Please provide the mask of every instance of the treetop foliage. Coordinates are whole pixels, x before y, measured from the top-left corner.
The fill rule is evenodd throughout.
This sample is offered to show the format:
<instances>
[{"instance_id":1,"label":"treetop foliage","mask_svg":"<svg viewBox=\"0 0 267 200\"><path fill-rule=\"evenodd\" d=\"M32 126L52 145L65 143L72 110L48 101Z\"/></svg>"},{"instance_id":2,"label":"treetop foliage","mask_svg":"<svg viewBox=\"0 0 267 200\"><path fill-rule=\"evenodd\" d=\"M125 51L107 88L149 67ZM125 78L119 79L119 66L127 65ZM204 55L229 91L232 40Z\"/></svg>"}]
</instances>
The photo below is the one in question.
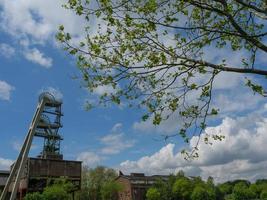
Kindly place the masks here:
<instances>
[{"instance_id":1,"label":"treetop foliage","mask_svg":"<svg viewBox=\"0 0 267 200\"><path fill-rule=\"evenodd\" d=\"M27 194L24 199L27 200L68 200L72 199L71 196L71 192L72 192L78 189L70 182L63 178L62 178L52 181L54 182L43 189L45 190L41 193L38 192L30 193Z\"/></svg>"},{"instance_id":2,"label":"treetop foliage","mask_svg":"<svg viewBox=\"0 0 267 200\"><path fill-rule=\"evenodd\" d=\"M117 174L115 170L110 168L107 168L102 166L98 166L97 168L91 169L85 167L83 168L82 179L82 185L81 190L79 194L79 199L82 200L101 200L99 199L106 200L111 200L116 199L117 195L117 192L121 190L122 189L121 185L118 184L114 182L114 180L117 176Z\"/></svg>"},{"instance_id":3,"label":"treetop foliage","mask_svg":"<svg viewBox=\"0 0 267 200\"><path fill-rule=\"evenodd\" d=\"M169 175L168 179L163 179L159 178L148 190L146 194L146 199L149 200L221 200L235 200L266 199L267 195L267 180L263 179L252 183L246 180L240 180L228 181L224 183L215 184L212 177L210 177L206 180L204 180L200 177L189 177L185 176L183 171L181 171L176 174ZM117 193L124 189L122 185L118 184L110 175L107 171L112 172L112 169L104 167L96 167L95 169L83 168L82 173L83 171L82 186L81 191L77 191L74 199L85 200L118 200ZM26 195L25 200L67 200L72 199L70 194L73 190L74 185L64 179L58 179L46 187L42 193L30 193ZM96 184L92 184L89 182L97 182ZM101 178L94 178L96 177L103 177Z\"/></svg>"},{"instance_id":4,"label":"treetop foliage","mask_svg":"<svg viewBox=\"0 0 267 200\"><path fill-rule=\"evenodd\" d=\"M267 184L263 182L259 183L250 183L249 181L241 180L230 181L223 183L214 185L212 176L205 181L200 178L202 177L182 177L178 175L173 175L167 180L159 180L148 190L146 194L147 200L196 200L237 200L266 199L267 189Z\"/></svg>"},{"instance_id":5,"label":"treetop foliage","mask_svg":"<svg viewBox=\"0 0 267 200\"><path fill-rule=\"evenodd\" d=\"M267 70L257 63L259 53L266 55L267 50L266 37L267 4L266 0L181 0L174 1L168 0L99 0L95 1L83 0L68 0L65 8L70 9L86 21L84 34L84 38L79 42L72 40L73 36L64 30L64 25L60 26L56 37L70 54L76 56L78 67L82 73L83 86L92 92L101 87L109 87L109 91L103 93L99 98L99 103L106 105L110 102L117 104L126 103L130 106L145 107L147 112L143 115L142 120L152 119L154 125L158 125L171 116L178 113L177 123L181 126L175 135L180 135L187 143L192 136L202 136L205 142L209 145L210 139L223 140L223 135L206 135L205 130L208 118L218 114L220 109L211 105L214 90L214 83L219 74L228 72L244 74L253 74L259 76L267 76ZM228 53L235 52L242 52L239 66L232 65L230 57L219 57L215 60L209 58L209 54L225 49ZM265 88L250 78L246 78L246 85L255 92L265 96ZM190 155L197 156L197 143ZM88 102L87 108L95 106ZM182 151L188 155L188 151Z\"/></svg>"}]
</instances>

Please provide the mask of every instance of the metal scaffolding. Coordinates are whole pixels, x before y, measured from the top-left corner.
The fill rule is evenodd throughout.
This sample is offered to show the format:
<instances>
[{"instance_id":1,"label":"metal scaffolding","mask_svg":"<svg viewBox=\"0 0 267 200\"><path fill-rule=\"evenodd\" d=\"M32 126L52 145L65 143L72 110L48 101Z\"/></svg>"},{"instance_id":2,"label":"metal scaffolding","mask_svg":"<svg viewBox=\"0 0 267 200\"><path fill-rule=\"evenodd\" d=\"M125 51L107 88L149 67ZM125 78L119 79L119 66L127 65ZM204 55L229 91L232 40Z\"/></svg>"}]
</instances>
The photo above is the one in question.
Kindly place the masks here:
<instances>
[{"instance_id":1,"label":"metal scaffolding","mask_svg":"<svg viewBox=\"0 0 267 200\"><path fill-rule=\"evenodd\" d=\"M0 200L6 200L8 197L8 191L11 190L10 200L14 200L16 198L19 185L20 181L28 156L29 152L34 136L40 137L44 138L44 145L40 157L46 159L46 158L55 159L63 159L63 157L60 153L60 141L63 139L58 132L60 127L62 127L60 119L62 115L61 108L62 102L54 98L54 96L46 92L41 94L39 98L39 102L30 126L29 130L27 134L20 152L17 159L12 168L8 179L4 189L1 195Z\"/></svg>"}]
</instances>

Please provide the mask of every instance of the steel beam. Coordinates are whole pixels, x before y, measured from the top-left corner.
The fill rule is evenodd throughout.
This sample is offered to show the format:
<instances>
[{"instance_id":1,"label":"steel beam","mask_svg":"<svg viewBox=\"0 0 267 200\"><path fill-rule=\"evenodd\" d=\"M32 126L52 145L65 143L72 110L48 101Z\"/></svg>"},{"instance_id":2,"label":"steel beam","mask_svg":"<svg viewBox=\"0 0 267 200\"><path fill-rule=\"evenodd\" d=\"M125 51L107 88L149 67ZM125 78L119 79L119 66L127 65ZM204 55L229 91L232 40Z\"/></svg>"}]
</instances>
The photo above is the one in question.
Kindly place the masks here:
<instances>
[{"instance_id":1,"label":"steel beam","mask_svg":"<svg viewBox=\"0 0 267 200\"><path fill-rule=\"evenodd\" d=\"M39 103L32 121L27 135L25 139L22 147L18 157L16 161L11 170L11 172L4 189L1 195L0 200L6 200L8 191L11 184L15 177L15 181L13 185L12 192L10 198L10 200L14 200L17 196L17 192L20 180L28 157L29 152L37 125L40 119L41 113L43 112L47 99L43 98Z\"/></svg>"}]
</instances>

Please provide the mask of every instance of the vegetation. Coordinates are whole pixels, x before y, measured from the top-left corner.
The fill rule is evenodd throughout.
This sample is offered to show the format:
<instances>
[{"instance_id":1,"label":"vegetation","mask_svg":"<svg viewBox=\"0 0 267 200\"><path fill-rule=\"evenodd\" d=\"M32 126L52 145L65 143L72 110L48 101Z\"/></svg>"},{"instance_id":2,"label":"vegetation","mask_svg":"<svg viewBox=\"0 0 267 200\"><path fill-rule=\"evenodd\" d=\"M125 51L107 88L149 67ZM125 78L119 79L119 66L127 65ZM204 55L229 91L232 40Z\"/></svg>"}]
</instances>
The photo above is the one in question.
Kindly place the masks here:
<instances>
[{"instance_id":1,"label":"vegetation","mask_svg":"<svg viewBox=\"0 0 267 200\"><path fill-rule=\"evenodd\" d=\"M200 178L202 177L186 177L182 171L180 171L175 175L171 174L167 179L159 179L146 191L146 200L249 200L253 199L262 200L267 200L267 180L258 180L254 183L244 180L238 180L230 181L216 185L215 185L212 177L210 177L205 181ZM114 170L106 167L97 167L93 169L84 168L83 170L82 189L75 194L75 199L84 200L118 200L118 192L123 190L123 186L114 181L116 176L117 176ZM25 200L68 200L72 199L72 192L76 189L74 185L64 179L60 179L55 181L44 189L43 193L30 193L26 195Z\"/></svg>"},{"instance_id":2,"label":"vegetation","mask_svg":"<svg viewBox=\"0 0 267 200\"><path fill-rule=\"evenodd\" d=\"M209 180L205 183L200 177L190 178L186 177L180 173L177 176L171 175L167 181L160 180L153 186L153 190L157 192L160 197L159 199L170 200L211 200L216 199L216 188L214 184ZM167 190L165 190L161 188L170 188Z\"/></svg>"},{"instance_id":3,"label":"vegetation","mask_svg":"<svg viewBox=\"0 0 267 200\"><path fill-rule=\"evenodd\" d=\"M152 187L150 188L149 188L146 194L146 196L147 200L161 200L161 196L159 190L156 188Z\"/></svg>"},{"instance_id":4,"label":"vegetation","mask_svg":"<svg viewBox=\"0 0 267 200\"><path fill-rule=\"evenodd\" d=\"M171 175L167 181L158 180L147 192L146 196L148 200L202 200L240 200L263 199L267 199L267 185L265 181L258 181L252 184L249 182L244 180L240 180L230 181L216 185L213 182L212 176L206 180L208 181L204 181L199 177L190 177L181 176L181 174L175 175L177 176Z\"/></svg>"},{"instance_id":5,"label":"vegetation","mask_svg":"<svg viewBox=\"0 0 267 200\"><path fill-rule=\"evenodd\" d=\"M29 193L25 196L24 200L46 200L43 195L37 192L33 193Z\"/></svg>"},{"instance_id":6,"label":"vegetation","mask_svg":"<svg viewBox=\"0 0 267 200\"><path fill-rule=\"evenodd\" d=\"M113 180L111 181L110 181L106 183L104 183L101 189L101 194L102 200L117 200L118 198L118 192L122 190L123 188L123 186Z\"/></svg>"},{"instance_id":7,"label":"vegetation","mask_svg":"<svg viewBox=\"0 0 267 200\"><path fill-rule=\"evenodd\" d=\"M78 195L80 200L112 200L116 199L117 192L123 188L119 185L120 184L114 182L114 180L117 176L115 170L108 168L100 166L94 169L90 169L86 168L83 169L82 180L82 186L81 190Z\"/></svg>"},{"instance_id":8,"label":"vegetation","mask_svg":"<svg viewBox=\"0 0 267 200\"><path fill-rule=\"evenodd\" d=\"M179 177L181 178L178 178L175 182L173 186L173 191L172 189L174 196L175 196L179 198L180 199L185 200L189 199L192 192L192 184L190 182L189 178L183 177Z\"/></svg>"},{"instance_id":9,"label":"vegetation","mask_svg":"<svg viewBox=\"0 0 267 200\"><path fill-rule=\"evenodd\" d=\"M117 200L118 191L123 190L122 186L114 181L115 177L117 177L115 170L100 166L93 169L83 168L82 175L82 183L81 190L75 193L75 199L84 200ZM74 185L64 179L59 179L52 182L46 187L42 193L34 192L36 193L30 193L25 196L24 200L68 200L72 199L73 193L76 189Z\"/></svg>"},{"instance_id":10,"label":"vegetation","mask_svg":"<svg viewBox=\"0 0 267 200\"><path fill-rule=\"evenodd\" d=\"M59 180L55 180L53 184L50 185L45 188L42 194L38 193L39 192L32 193L28 193L25 197L24 199L27 200L68 200L72 199L72 193L75 189L75 186L71 183L67 181L64 179L57 179Z\"/></svg>"},{"instance_id":11,"label":"vegetation","mask_svg":"<svg viewBox=\"0 0 267 200\"><path fill-rule=\"evenodd\" d=\"M218 114L219 107L212 107L211 102L217 75L225 73L238 73L244 77L246 84L255 93L265 96L265 91L262 85L257 81L256 76L264 79L267 74L267 69L260 64L259 55L265 56L267 51L266 38L267 3L263 0L205 0L201 1L195 0L179 0L175 1L165 0L135 0L131 1L125 0L112 1L106 0L91 1L87 0L69 0L64 7L75 12L85 21L85 37L79 42L64 30L64 25L60 25L57 40L63 44L65 50L77 57L77 64L82 74L83 86L92 92L100 87L109 88L99 97L99 103L105 105L112 102L120 105L122 101L130 106L146 107L147 112L142 116L143 121L151 119L155 125L159 125L165 119L176 113L182 123L176 135L180 135L187 143L193 135L201 135L206 127L208 118ZM232 56L226 55L237 55L241 58L239 64L231 62ZM219 52L215 59L210 59L209 53ZM223 139L222 135L213 135L212 139L219 140ZM209 136L204 135L204 139L208 144ZM87 109L94 105L88 102ZM196 144L194 151L198 149ZM198 156L196 151L193 155Z\"/></svg>"}]
</instances>

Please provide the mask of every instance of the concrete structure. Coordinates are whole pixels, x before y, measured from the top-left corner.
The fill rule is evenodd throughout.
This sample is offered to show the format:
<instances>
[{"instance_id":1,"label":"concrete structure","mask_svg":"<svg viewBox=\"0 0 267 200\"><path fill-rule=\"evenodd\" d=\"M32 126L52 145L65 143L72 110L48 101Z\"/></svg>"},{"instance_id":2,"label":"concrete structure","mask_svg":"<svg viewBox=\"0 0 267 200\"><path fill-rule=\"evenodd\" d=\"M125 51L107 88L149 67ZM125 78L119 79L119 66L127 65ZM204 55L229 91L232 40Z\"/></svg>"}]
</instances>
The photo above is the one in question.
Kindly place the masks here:
<instances>
[{"instance_id":1,"label":"concrete structure","mask_svg":"<svg viewBox=\"0 0 267 200\"><path fill-rule=\"evenodd\" d=\"M129 175L124 175L121 171L118 177L117 177L115 181L119 183L123 186L123 190L118 194L118 200L145 200L146 193L149 188L158 180L160 179L167 180L169 176L156 175L150 176L145 176L145 174L141 173L132 173Z\"/></svg>"}]
</instances>

